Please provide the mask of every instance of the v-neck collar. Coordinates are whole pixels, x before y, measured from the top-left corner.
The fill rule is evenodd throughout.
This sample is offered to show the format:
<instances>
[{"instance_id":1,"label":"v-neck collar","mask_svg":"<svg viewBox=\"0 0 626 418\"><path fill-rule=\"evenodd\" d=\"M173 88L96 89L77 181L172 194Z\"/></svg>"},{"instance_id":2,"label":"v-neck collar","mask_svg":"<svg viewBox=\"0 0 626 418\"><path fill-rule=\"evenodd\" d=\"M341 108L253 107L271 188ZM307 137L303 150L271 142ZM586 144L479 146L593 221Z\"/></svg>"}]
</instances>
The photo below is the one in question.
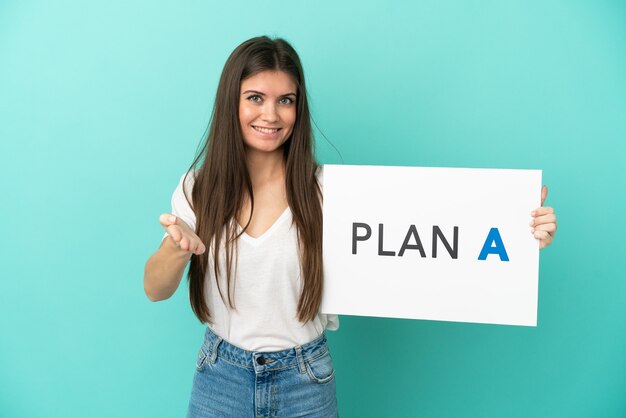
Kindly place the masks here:
<instances>
[{"instance_id":1,"label":"v-neck collar","mask_svg":"<svg viewBox=\"0 0 626 418\"><path fill-rule=\"evenodd\" d=\"M241 233L240 237L245 241L249 243L254 246L258 246L269 237L272 233L283 221L291 212L289 206L288 206L267 230L257 237L253 237L247 234L243 229L237 221L236 223L237 229L239 233Z\"/></svg>"}]
</instances>

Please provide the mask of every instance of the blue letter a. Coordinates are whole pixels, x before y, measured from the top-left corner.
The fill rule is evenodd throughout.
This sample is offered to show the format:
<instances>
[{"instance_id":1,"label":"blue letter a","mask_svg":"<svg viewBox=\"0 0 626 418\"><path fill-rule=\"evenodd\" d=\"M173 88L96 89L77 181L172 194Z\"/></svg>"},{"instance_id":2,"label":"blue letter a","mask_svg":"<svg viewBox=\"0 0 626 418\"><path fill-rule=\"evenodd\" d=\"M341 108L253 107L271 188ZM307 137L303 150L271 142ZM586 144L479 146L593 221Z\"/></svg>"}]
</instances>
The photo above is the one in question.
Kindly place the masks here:
<instances>
[{"instance_id":1,"label":"blue letter a","mask_svg":"<svg viewBox=\"0 0 626 418\"><path fill-rule=\"evenodd\" d=\"M491 228L478 258L478 260L486 260L488 254L498 254L501 261L509 261L507 253L503 243L499 232L497 228Z\"/></svg>"}]
</instances>

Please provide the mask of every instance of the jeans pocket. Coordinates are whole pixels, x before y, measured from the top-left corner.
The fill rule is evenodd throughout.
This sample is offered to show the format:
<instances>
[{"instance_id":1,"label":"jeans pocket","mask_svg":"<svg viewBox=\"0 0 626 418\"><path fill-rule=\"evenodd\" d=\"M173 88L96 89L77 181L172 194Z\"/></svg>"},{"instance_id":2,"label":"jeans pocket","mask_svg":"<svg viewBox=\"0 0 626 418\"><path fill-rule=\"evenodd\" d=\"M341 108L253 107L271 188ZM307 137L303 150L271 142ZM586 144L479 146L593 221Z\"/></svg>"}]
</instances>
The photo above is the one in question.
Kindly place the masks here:
<instances>
[{"instance_id":1,"label":"jeans pocket","mask_svg":"<svg viewBox=\"0 0 626 418\"><path fill-rule=\"evenodd\" d=\"M330 382L334 377L335 371L332 363L332 359L328 350L325 353L318 357L311 359L305 359L305 364L308 376L316 383L322 384Z\"/></svg>"},{"instance_id":2,"label":"jeans pocket","mask_svg":"<svg viewBox=\"0 0 626 418\"><path fill-rule=\"evenodd\" d=\"M204 345L200 348L196 361L196 370L199 371L203 371L205 367L208 358L208 354Z\"/></svg>"}]
</instances>

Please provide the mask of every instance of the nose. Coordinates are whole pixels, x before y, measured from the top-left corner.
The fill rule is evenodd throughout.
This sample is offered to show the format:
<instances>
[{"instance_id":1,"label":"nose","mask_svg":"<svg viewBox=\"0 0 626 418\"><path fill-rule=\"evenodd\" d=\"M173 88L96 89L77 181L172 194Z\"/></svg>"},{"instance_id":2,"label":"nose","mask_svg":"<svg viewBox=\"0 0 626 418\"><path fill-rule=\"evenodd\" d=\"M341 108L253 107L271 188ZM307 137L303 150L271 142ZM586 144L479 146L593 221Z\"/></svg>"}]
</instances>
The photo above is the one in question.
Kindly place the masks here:
<instances>
[{"instance_id":1,"label":"nose","mask_svg":"<svg viewBox=\"0 0 626 418\"><path fill-rule=\"evenodd\" d=\"M264 105L262 111L262 120L271 123L278 122L279 118L275 104L270 102L271 101L267 101Z\"/></svg>"}]
</instances>

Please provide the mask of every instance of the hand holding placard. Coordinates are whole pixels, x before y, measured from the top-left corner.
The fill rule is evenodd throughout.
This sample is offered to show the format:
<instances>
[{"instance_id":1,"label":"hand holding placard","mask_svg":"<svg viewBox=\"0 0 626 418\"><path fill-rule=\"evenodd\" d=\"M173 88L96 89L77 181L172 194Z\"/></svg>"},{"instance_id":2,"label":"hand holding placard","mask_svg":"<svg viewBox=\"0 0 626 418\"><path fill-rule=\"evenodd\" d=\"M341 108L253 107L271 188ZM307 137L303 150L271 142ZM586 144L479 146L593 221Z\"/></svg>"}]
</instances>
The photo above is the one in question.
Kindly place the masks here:
<instances>
[{"instance_id":1,"label":"hand holding placard","mask_svg":"<svg viewBox=\"0 0 626 418\"><path fill-rule=\"evenodd\" d=\"M540 248L544 248L552 243L553 238L557 229L556 216L552 207L545 207L543 206L548 194L548 189L545 185L542 187L541 198L541 206L531 212L532 219L530 223L531 229L531 233L533 233L534 237L540 240Z\"/></svg>"}]
</instances>

